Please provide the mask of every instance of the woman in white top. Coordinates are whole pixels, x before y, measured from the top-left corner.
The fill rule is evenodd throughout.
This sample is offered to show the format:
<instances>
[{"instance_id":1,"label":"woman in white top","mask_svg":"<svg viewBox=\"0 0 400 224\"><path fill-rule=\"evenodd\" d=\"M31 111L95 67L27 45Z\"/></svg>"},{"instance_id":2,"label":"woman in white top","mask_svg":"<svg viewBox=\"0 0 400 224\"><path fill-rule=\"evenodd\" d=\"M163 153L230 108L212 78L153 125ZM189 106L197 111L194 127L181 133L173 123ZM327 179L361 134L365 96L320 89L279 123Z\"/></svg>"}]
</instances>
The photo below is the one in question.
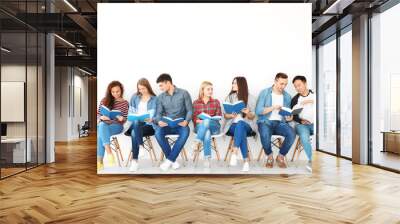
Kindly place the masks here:
<instances>
[{"instance_id":1,"label":"woman in white top","mask_svg":"<svg viewBox=\"0 0 400 224\"><path fill-rule=\"evenodd\" d=\"M137 91L131 98L129 108L129 113L134 113L139 114L150 113L150 118L146 119L144 121L133 121L133 122L128 132L130 131L132 146L132 162L129 170L135 172L138 168L138 162L139 148L143 148L143 137L145 136L154 135L153 121L152 116L154 115L156 108L156 104L157 98L154 93L148 80L143 78L138 81L137 86Z\"/></svg>"},{"instance_id":2,"label":"woman in white top","mask_svg":"<svg viewBox=\"0 0 400 224\"><path fill-rule=\"evenodd\" d=\"M242 171L249 171L248 151L247 142L247 137L254 133L256 125L254 121L255 117L254 111L256 102L255 97L249 94L247 82L245 77L238 76L234 78L232 82L232 87L231 91L225 100L226 102L233 103L240 101L244 102L246 106L240 113L236 114L232 114L224 113L225 122L224 123L224 133L226 133L234 138L233 149L233 153L229 162L231 166L237 166L237 152L240 148L244 162Z\"/></svg>"}]
</instances>

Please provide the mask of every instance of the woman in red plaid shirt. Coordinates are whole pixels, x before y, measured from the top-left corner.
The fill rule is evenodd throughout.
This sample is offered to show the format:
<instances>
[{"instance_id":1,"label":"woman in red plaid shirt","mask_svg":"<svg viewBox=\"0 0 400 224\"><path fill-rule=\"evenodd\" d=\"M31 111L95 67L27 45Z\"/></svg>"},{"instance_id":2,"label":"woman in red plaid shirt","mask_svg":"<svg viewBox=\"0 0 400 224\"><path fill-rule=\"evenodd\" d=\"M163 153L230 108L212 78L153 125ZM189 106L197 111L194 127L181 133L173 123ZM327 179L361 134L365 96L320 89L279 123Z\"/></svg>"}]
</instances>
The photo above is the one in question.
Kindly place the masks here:
<instances>
[{"instance_id":1,"label":"woman in red plaid shirt","mask_svg":"<svg viewBox=\"0 0 400 224\"><path fill-rule=\"evenodd\" d=\"M203 148L205 160L204 164L205 168L210 168L211 150L211 136L220 133L220 125L219 121L222 115L221 110L220 102L216 99L212 98L213 92L213 86L211 82L205 81L200 85L199 95L198 99L193 102L193 121L195 129L195 133L197 133L196 140L203 144Z\"/></svg>"}]
</instances>

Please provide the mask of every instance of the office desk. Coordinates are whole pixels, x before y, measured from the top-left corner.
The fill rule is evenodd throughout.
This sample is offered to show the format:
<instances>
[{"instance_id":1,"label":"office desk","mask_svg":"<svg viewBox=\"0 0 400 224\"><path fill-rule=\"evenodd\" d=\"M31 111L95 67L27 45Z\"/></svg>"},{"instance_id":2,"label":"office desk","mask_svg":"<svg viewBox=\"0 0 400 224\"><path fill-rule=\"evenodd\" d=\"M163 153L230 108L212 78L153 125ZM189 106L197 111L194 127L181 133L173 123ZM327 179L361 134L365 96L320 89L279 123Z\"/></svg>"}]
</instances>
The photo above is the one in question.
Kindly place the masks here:
<instances>
[{"instance_id":1,"label":"office desk","mask_svg":"<svg viewBox=\"0 0 400 224\"><path fill-rule=\"evenodd\" d=\"M383 134L383 148L382 152L390 152L398 154L400 154L400 131L393 132L391 131L384 131L380 132Z\"/></svg>"},{"instance_id":2,"label":"office desk","mask_svg":"<svg viewBox=\"0 0 400 224\"><path fill-rule=\"evenodd\" d=\"M25 152L25 138L8 138L4 139L1 139L1 150L2 150L1 154L2 158L6 160L6 162L13 163L20 163L31 162L31 148L32 142L30 138L26 139L27 144L26 151L26 155Z\"/></svg>"}]
</instances>

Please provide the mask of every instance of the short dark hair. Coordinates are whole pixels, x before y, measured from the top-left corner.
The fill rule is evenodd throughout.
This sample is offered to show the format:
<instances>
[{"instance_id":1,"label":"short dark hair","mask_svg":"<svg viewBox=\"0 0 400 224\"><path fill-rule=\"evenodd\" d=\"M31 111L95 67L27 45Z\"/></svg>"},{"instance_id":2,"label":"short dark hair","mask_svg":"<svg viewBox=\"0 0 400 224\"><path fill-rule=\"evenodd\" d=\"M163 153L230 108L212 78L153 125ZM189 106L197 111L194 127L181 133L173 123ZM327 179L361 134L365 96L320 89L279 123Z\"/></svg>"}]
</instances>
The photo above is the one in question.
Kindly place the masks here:
<instances>
[{"instance_id":1,"label":"short dark hair","mask_svg":"<svg viewBox=\"0 0 400 224\"><path fill-rule=\"evenodd\" d=\"M164 82L168 81L172 83L172 79L170 75L166 73L161 74L158 78L157 77L156 83Z\"/></svg>"},{"instance_id":2,"label":"short dark hair","mask_svg":"<svg viewBox=\"0 0 400 224\"><path fill-rule=\"evenodd\" d=\"M296 75L293 79L292 83L293 83L297 80L299 80L303 82L304 83L308 82L307 81L305 76L300 76L299 74L297 77Z\"/></svg>"},{"instance_id":3,"label":"short dark hair","mask_svg":"<svg viewBox=\"0 0 400 224\"><path fill-rule=\"evenodd\" d=\"M276 80L278 80L280 78L284 79L288 79L288 78L287 74L280 72L276 74L275 79Z\"/></svg>"}]
</instances>

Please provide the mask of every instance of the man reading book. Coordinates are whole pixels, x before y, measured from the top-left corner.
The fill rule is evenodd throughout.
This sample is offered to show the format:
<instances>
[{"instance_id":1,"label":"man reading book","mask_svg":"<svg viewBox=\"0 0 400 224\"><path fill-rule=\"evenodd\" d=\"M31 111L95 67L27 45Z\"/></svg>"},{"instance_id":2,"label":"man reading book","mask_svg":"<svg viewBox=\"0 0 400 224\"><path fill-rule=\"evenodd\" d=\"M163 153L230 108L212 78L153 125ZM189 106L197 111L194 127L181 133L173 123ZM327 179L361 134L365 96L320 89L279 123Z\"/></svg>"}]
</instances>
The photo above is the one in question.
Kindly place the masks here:
<instances>
[{"instance_id":1,"label":"man reading book","mask_svg":"<svg viewBox=\"0 0 400 224\"><path fill-rule=\"evenodd\" d=\"M312 153L312 149L310 140L310 136L314 134L314 128L315 96L312 90L308 89L306 77L302 76L296 76L292 82L298 94L294 96L291 102L291 108L303 108L299 115L293 115L293 120L297 123L295 127L296 133L300 138L300 140L309 161L307 168L311 170Z\"/></svg>"},{"instance_id":2,"label":"man reading book","mask_svg":"<svg viewBox=\"0 0 400 224\"><path fill-rule=\"evenodd\" d=\"M162 93L157 98L156 116L154 120L157 125L155 136L158 143L166 156L166 160L160 165L161 170L166 171L172 166L173 169L178 169L180 165L176 160L187 140L190 130L188 126L192 116L192 101L189 93L185 90L177 87L173 84L171 76L168 74L161 74L157 79L157 83ZM167 117L171 119L183 118L184 120L179 123L177 127L170 127L167 123L163 121L162 117ZM179 136L172 148L172 150L165 136L170 134L180 135Z\"/></svg>"},{"instance_id":3,"label":"man reading book","mask_svg":"<svg viewBox=\"0 0 400 224\"><path fill-rule=\"evenodd\" d=\"M295 134L293 129L286 121L287 117L283 116L279 113L282 107L290 107L291 97L285 90L288 83L288 76L284 73L279 73L275 76L275 80L273 86L265 89L261 92L258 98L256 108L256 113L259 117L257 122L262 144L264 151L267 156L267 161L265 166L272 169L274 161L271 145L271 135L279 135L284 137L284 142L280 147L279 154L276 158L276 162L280 168L286 168L287 166L284 159L295 139Z\"/></svg>"}]
</instances>

